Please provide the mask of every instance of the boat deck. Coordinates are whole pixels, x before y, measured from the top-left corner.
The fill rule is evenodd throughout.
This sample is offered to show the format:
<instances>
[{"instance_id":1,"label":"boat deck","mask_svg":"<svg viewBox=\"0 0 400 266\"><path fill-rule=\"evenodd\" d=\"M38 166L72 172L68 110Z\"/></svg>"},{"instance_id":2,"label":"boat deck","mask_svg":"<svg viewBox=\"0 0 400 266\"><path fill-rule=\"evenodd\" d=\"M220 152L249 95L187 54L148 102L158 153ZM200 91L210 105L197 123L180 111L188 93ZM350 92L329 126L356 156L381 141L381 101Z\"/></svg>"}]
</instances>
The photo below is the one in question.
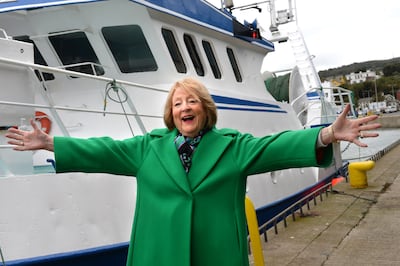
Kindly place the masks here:
<instances>
[{"instance_id":1,"label":"boat deck","mask_svg":"<svg viewBox=\"0 0 400 266\"><path fill-rule=\"evenodd\" d=\"M311 204L310 209L303 208L303 216L297 211L295 222L288 216L286 228L282 223L278 224L278 234L276 235L273 228L267 231L267 243L261 235L265 265L349 265L354 266L363 265L400 265L400 165L399 161L400 155L400 145L397 145L380 159L372 170L367 172L368 180L368 187L363 189L352 188L348 182L338 183L327 195L323 194L322 202L319 197L316 205ZM249 260L254 264L252 255Z\"/></svg>"}]
</instances>

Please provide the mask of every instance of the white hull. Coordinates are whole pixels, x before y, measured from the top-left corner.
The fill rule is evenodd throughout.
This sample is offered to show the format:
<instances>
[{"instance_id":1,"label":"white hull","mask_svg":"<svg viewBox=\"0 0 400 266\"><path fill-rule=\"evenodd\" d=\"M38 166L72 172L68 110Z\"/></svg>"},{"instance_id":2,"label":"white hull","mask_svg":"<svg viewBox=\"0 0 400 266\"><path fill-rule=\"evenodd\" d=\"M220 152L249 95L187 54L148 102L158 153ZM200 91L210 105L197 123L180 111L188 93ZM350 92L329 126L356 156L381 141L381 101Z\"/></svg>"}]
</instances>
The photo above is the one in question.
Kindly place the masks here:
<instances>
[{"instance_id":1,"label":"white hull","mask_svg":"<svg viewBox=\"0 0 400 266\"><path fill-rule=\"evenodd\" d=\"M134 178L119 176L112 176L104 174L89 174L72 173L56 175L44 174L32 176L21 176L1 179L0 194L2 198L1 209L6 211L1 215L0 222L2 226L1 234L1 245L4 256L7 260L11 260L36 257L91 248L129 241L130 232L132 223L135 203L135 188L136 182Z\"/></svg>"}]
</instances>

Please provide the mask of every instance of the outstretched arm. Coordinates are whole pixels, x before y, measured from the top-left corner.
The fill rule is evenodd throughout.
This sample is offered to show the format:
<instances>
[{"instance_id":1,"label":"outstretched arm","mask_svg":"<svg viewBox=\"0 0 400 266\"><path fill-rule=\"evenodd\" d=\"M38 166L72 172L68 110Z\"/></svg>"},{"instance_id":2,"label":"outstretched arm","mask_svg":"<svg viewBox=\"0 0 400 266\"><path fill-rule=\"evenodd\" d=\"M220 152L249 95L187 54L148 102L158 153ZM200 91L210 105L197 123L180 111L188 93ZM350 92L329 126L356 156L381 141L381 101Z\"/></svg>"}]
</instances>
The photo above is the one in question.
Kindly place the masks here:
<instances>
[{"instance_id":1,"label":"outstretched arm","mask_svg":"<svg viewBox=\"0 0 400 266\"><path fill-rule=\"evenodd\" d=\"M345 109L343 111L333 123L328 127L321 129L321 140L323 144L327 145L333 142L342 140L351 142L361 147L367 147L367 145L359 140L359 138L376 137L380 134L373 132L369 132L382 126L378 123L368 123L375 120L379 117L374 115L356 119L347 119L346 117L350 110L350 105L346 105Z\"/></svg>"},{"instance_id":2,"label":"outstretched arm","mask_svg":"<svg viewBox=\"0 0 400 266\"><path fill-rule=\"evenodd\" d=\"M54 151L53 137L47 134L39 128L37 124L31 119L30 123L33 129L32 131L25 131L14 128L8 128L8 132L5 136L10 139L7 144L15 145L14 150L20 151L33 150L37 150L42 149L50 151Z\"/></svg>"}]
</instances>

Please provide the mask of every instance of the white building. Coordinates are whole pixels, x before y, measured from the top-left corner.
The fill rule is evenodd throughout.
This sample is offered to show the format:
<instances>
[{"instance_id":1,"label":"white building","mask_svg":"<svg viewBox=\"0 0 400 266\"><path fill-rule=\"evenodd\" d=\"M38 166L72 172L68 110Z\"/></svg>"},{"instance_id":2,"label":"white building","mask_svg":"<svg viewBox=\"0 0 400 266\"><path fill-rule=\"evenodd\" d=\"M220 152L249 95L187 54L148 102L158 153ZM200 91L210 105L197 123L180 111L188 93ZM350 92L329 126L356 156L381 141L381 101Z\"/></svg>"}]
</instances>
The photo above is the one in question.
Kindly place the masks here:
<instances>
[{"instance_id":1,"label":"white building","mask_svg":"<svg viewBox=\"0 0 400 266\"><path fill-rule=\"evenodd\" d=\"M349 84L361 83L366 81L369 80L379 79L381 77L374 71L368 70L365 72L361 72L361 71L357 73L352 72L352 73L345 75L346 79L351 83Z\"/></svg>"}]
</instances>

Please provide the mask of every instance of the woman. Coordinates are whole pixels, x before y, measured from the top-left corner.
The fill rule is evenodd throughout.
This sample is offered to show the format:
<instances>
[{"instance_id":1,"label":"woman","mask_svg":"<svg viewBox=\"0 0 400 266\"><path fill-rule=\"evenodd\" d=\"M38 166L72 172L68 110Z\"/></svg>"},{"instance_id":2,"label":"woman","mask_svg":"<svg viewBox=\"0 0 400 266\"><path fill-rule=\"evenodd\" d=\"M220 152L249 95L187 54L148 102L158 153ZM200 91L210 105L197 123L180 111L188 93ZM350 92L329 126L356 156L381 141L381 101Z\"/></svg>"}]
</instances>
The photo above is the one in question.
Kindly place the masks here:
<instances>
[{"instance_id":1,"label":"woman","mask_svg":"<svg viewBox=\"0 0 400 266\"><path fill-rule=\"evenodd\" d=\"M326 167L332 163L332 142L342 140L350 141L360 146L367 146L359 141L358 137L376 137L378 134L365 131L378 128L380 124L365 124L378 117L371 116L353 120L346 119L349 105L330 127L293 131L287 131L259 138L230 129L219 129L215 127L217 120L216 106L205 86L196 80L188 78L174 84L167 98L164 117L167 129L157 129L147 134L120 141L104 138L81 139L61 137L51 137L42 131L31 121L34 131L26 132L11 128L6 136L11 139L9 143L15 145L15 151L44 149L55 152L56 166L57 172L81 171L86 172L102 172L135 176L137 180L137 201L129 251L127 265L164 265L185 266L194 265L205 266L220 265L239 266L248 265L246 220L244 208L246 181L248 175L288 168L312 166Z\"/></svg>"}]
</instances>

